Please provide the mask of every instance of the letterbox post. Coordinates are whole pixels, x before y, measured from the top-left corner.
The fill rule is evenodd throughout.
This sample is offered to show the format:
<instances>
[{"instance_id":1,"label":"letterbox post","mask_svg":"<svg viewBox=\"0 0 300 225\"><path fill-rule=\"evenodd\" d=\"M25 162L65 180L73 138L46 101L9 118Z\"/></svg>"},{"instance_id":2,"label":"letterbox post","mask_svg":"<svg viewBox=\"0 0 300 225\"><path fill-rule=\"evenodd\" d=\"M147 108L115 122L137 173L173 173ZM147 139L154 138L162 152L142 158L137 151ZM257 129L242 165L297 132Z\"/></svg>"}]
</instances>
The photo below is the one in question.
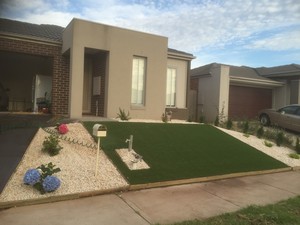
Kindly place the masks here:
<instances>
[{"instance_id":1,"label":"letterbox post","mask_svg":"<svg viewBox=\"0 0 300 225\"><path fill-rule=\"evenodd\" d=\"M95 170L95 176L97 176L98 172L99 157L100 147L100 137L106 137L107 131L107 130L106 126L105 126L101 124L95 124L93 127L93 135L97 137L98 138L97 151L96 161Z\"/></svg>"},{"instance_id":2,"label":"letterbox post","mask_svg":"<svg viewBox=\"0 0 300 225\"><path fill-rule=\"evenodd\" d=\"M95 172L95 176L97 176L98 172L99 158L100 144L100 137L98 137L97 152L96 161Z\"/></svg>"}]
</instances>

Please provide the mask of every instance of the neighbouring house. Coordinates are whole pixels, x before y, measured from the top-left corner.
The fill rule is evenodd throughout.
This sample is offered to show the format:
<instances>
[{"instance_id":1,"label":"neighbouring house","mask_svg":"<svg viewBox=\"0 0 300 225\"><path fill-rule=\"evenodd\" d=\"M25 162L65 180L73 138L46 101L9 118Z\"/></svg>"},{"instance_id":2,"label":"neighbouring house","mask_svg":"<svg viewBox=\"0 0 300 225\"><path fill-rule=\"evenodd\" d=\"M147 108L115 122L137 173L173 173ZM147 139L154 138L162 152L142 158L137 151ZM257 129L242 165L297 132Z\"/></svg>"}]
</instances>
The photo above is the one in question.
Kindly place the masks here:
<instances>
[{"instance_id":1,"label":"neighbouring house","mask_svg":"<svg viewBox=\"0 0 300 225\"><path fill-rule=\"evenodd\" d=\"M188 53L168 48L168 38L161 36L126 29L74 18L66 28L53 25L39 25L1 18L0 23L0 57L1 71L0 82L4 88L8 90L9 102L8 111L41 111L40 106L44 107L48 104L52 113L58 115L67 115L71 118L80 118L84 115L94 115L113 118L118 114L119 108L129 112L132 118L155 119L161 119L162 114L168 111L172 111L172 118L188 119L188 103L190 63L194 56Z\"/></svg>"},{"instance_id":2,"label":"neighbouring house","mask_svg":"<svg viewBox=\"0 0 300 225\"><path fill-rule=\"evenodd\" d=\"M225 116L223 118L240 119L254 119L258 117L258 112L263 109L268 108L279 108L285 105L292 104L300 104L300 65L294 64L282 66L266 68L267 67L254 68L243 66L236 66L214 63L196 68L191 70L191 99L192 103L191 116L194 120L198 120L202 116L207 121L214 121L217 115Z\"/></svg>"}]
</instances>

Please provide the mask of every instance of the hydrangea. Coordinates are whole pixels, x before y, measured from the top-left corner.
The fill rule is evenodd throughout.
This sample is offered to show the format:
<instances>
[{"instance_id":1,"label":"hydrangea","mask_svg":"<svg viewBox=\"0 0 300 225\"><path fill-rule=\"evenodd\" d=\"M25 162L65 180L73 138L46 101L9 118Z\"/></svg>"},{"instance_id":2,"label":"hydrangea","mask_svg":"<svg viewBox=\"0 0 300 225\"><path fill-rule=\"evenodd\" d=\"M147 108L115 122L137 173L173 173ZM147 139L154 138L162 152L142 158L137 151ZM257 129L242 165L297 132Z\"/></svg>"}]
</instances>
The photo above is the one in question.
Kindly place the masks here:
<instances>
[{"instance_id":1,"label":"hydrangea","mask_svg":"<svg viewBox=\"0 0 300 225\"><path fill-rule=\"evenodd\" d=\"M40 181L41 176L40 172L36 169L29 169L25 174L23 180L24 183L28 185L34 185Z\"/></svg>"},{"instance_id":2,"label":"hydrangea","mask_svg":"<svg viewBox=\"0 0 300 225\"><path fill-rule=\"evenodd\" d=\"M60 134L65 134L69 131L67 125L65 124L61 124L60 126L59 124L58 130Z\"/></svg>"},{"instance_id":3,"label":"hydrangea","mask_svg":"<svg viewBox=\"0 0 300 225\"><path fill-rule=\"evenodd\" d=\"M45 192L50 192L54 191L60 187L60 181L57 177L53 176L47 176L44 180L42 184L43 188Z\"/></svg>"}]
</instances>

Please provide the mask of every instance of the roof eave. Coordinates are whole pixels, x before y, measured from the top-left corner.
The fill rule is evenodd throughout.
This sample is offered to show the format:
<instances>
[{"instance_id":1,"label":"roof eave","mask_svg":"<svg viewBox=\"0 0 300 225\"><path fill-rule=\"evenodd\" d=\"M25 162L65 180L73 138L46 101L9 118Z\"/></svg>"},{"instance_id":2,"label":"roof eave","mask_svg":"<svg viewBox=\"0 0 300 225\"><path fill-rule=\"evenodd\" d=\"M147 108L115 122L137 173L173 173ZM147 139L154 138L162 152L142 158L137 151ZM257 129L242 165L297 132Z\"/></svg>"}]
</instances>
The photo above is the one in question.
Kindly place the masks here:
<instances>
[{"instance_id":1,"label":"roof eave","mask_svg":"<svg viewBox=\"0 0 300 225\"><path fill-rule=\"evenodd\" d=\"M256 86L273 87L279 87L284 86L284 83L276 81L270 80L252 79L252 78L234 77L230 76L230 82L236 84L241 84L249 86Z\"/></svg>"},{"instance_id":2,"label":"roof eave","mask_svg":"<svg viewBox=\"0 0 300 225\"><path fill-rule=\"evenodd\" d=\"M184 54L176 53L168 51L168 58L179 59L187 60L190 61L196 58L196 57L192 55Z\"/></svg>"}]
</instances>

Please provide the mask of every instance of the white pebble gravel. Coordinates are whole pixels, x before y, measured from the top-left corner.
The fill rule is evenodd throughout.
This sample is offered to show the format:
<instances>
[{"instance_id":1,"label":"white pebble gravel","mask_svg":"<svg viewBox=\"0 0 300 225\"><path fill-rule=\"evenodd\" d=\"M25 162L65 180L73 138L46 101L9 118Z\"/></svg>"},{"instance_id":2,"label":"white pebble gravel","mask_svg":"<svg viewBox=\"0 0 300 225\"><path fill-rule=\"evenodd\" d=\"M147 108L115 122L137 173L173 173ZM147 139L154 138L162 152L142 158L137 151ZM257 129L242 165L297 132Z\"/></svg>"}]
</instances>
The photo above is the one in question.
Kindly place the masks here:
<instances>
[{"instance_id":1,"label":"white pebble gravel","mask_svg":"<svg viewBox=\"0 0 300 225\"><path fill-rule=\"evenodd\" d=\"M119 155L122 160L127 166L130 170L135 170L148 169L150 168L146 162L142 159L136 159L135 156L136 152L132 149L130 152L128 149L116 149L117 154Z\"/></svg>"},{"instance_id":2,"label":"white pebble gravel","mask_svg":"<svg viewBox=\"0 0 300 225\"><path fill-rule=\"evenodd\" d=\"M293 167L300 166L300 161L299 159L295 159L290 157L289 154L293 153L297 153L295 151L289 148L282 146L278 147L275 143L271 143L274 145L271 147L267 147L265 144L264 139L260 139L255 136L251 135L247 137L242 133L235 131L217 127L221 130L249 145L266 154L282 162L291 167Z\"/></svg>"},{"instance_id":3,"label":"white pebble gravel","mask_svg":"<svg viewBox=\"0 0 300 225\"><path fill-rule=\"evenodd\" d=\"M77 144L72 144L67 141L61 140L59 143L63 148L58 155L51 157L45 152L41 152L43 140L50 134L41 129L40 128L26 151L22 160L3 191L0 196L0 203L2 202L22 200L42 198L53 196L58 196L85 192L106 190L127 187L128 184L112 163L103 152L104 151L100 150L98 172L97 177L95 177L96 153L97 150L81 146ZM54 192L41 195L35 188L23 184L23 177L26 171L31 168L35 168L43 164L48 164L50 161L62 170L55 174L61 181L61 187ZM84 141L88 143L95 143L92 137L80 123L72 123L67 125L70 131L65 135L80 142Z\"/></svg>"}]
</instances>

